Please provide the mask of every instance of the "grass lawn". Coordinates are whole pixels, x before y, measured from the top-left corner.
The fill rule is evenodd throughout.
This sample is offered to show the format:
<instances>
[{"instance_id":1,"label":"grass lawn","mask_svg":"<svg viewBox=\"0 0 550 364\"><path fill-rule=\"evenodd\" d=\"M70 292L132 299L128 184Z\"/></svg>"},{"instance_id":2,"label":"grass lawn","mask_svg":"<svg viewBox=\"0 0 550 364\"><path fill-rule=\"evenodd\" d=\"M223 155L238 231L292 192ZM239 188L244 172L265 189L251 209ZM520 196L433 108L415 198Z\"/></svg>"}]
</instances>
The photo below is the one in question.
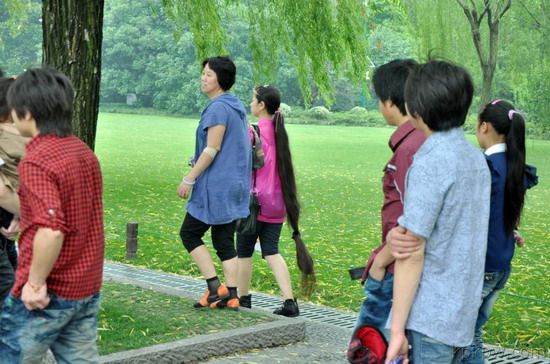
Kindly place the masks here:
<instances>
[{"instance_id":1,"label":"grass lawn","mask_svg":"<svg viewBox=\"0 0 550 364\"><path fill-rule=\"evenodd\" d=\"M370 252L380 241L380 208L382 203L381 180L383 167L391 155L386 142L394 129L306 125L288 125L300 197L303 207L301 226L304 239L315 258L319 286L310 301L356 312L362 299L362 288L357 281L350 281L347 268L362 265ZM176 195L176 188L188 169L186 162L193 153L196 119L101 113L95 147L103 168L106 231L107 235L107 259L125 261L125 224L129 221L139 221L139 252L133 264L175 273L199 277L200 273L182 246L178 236L179 228L184 215L184 204ZM526 246L518 250L514 259L514 271L503 296L496 305L491 321L487 326L486 341L497 345L550 353L550 291L548 283L548 242L550 238L548 197L550 193L550 141L530 141L528 145L528 162L538 167L540 184L528 193L521 229L527 241ZM252 288L263 292L278 293L277 285L266 264L256 255ZM284 229L280 247L289 264L295 288L298 292L299 272L294 263L295 249L288 229Z\"/></svg>"},{"instance_id":2,"label":"grass lawn","mask_svg":"<svg viewBox=\"0 0 550 364\"><path fill-rule=\"evenodd\" d=\"M260 323L271 321L270 317L254 314L243 309L237 312L226 310L196 309L192 307L192 301L178 297L167 295L130 285L107 282L102 287L102 302L99 323L99 338L98 342L100 353L104 355L116 352L149 346L192 337L198 335L215 333L219 331L251 326Z\"/></svg>"}]
</instances>

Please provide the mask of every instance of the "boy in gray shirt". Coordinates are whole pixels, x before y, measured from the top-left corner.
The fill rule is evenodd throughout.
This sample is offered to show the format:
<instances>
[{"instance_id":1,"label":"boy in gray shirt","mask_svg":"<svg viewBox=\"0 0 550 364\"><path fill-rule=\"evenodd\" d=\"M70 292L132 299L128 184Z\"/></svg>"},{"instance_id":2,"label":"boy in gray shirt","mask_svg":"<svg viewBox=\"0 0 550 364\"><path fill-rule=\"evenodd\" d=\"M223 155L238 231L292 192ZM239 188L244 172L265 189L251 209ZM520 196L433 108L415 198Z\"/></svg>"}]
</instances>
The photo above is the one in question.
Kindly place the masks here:
<instances>
[{"instance_id":1,"label":"boy in gray shirt","mask_svg":"<svg viewBox=\"0 0 550 364\"><path fill-rule=\"evenodd\" d=\"M462 68L444 61L430 61L416 67L408 78L405 90L405 102L413 125L425 134L427 139L415 155L407 177L403 215L398 220L399 226L391 230L387 239L396 258L394 282L394 299L391 320L391 340L387 355L387 362L401 355L415 364L427 363L432 364L454 363L460 360L463 348L471 343L480 302L486 250L490 204L490 174L482 153L466 140L462 128L473 96L473 85L470 75ZM418 243L412 247L407 242L412 235ZM409 342L413 350L409 354Z\"/></svg>"}]
</instances>

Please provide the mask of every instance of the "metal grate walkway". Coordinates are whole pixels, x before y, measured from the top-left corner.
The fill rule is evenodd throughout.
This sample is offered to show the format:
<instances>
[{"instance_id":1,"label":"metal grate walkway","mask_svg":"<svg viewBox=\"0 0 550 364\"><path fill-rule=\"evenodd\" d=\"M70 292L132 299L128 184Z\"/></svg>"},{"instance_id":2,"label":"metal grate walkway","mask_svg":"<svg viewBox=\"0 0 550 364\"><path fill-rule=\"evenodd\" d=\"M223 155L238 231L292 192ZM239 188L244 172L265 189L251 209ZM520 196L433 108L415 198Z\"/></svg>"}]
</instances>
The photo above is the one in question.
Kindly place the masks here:
<instances>
[{"instance_id":1,"label":"metal grate walkway","mask_svg":"<svg viewBox=\"0 0 550 364\"><path fill-rule=\"evenodd\" d=\"M145 288L150 288L187 297L193 299L197 299L204 292L205 286L203 281L188 277L125 265L119 263L105 262L104 271L104 278L116 281L130 283ZM352 330L356 320L356 314L309 303L300 302L300 317L309 320L338 327ZM550 359L534 356L530 353L525 353L494 346L486 346L485 351L486 363L495 364L510 364L514 363L527 364L550 364ZM259 308L271 312L281 305L281 298L266 294L255 292L253 296L253 304L255 308Z\"/></svg>"}]
</instances>

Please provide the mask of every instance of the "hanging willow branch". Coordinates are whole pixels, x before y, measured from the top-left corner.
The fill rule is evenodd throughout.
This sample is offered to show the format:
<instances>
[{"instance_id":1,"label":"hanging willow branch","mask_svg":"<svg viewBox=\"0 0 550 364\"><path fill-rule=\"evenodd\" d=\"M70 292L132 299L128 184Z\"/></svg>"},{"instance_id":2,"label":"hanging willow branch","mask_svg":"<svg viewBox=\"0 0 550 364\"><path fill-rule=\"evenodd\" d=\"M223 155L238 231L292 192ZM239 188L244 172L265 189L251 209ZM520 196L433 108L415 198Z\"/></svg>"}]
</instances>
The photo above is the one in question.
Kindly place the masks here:
<instances>
[{"instance_id":1,"label":"hanging willow branch","mask_svg":"<svg viewBox=\"0 0 550 364\"><path fill-rule=\"evenodd\" d=\"M330 106L334 101L334 90L330 76L331 72L337 75L344 73L355 83L359 83L364 77L367 71L366 10L363 2L358 0L311 0L305 1L285 0L161 0L167 16L175 23L179 33L191 31L199 60L209 56L224 54L228 40L222 26L222 21L230 21L233 16L244 16L248 21L250 28L250 36L249 47L254 65L254 78L257 83L273 81L279 64L279 54L286 54L297 71L299 82L306 104L310 104L312 96L311 81L315 84L320 94Z\"/></svg>"}]
</instances>

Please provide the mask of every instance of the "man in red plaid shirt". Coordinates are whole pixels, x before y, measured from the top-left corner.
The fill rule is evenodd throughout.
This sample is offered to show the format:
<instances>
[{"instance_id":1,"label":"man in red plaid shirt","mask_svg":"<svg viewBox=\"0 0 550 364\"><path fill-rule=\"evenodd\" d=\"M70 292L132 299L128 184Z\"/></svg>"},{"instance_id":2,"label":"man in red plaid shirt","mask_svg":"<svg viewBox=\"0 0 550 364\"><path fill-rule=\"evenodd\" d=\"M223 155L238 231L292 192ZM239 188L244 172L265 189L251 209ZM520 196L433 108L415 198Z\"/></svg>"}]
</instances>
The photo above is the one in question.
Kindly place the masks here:
<instances>
[{"instance_id":1,"label":"man in red plaid shirt","mask_svg":"<svg viewBox=\"0 0 550 364\"><path fill-rule=\"evenodd\" d=\"M20 183L19 189L21 234L19 241L20 254L14 287L5 301L0 321L0 361L8 363L39 363L47 350L51 349L58 363L97 363L99 359L96 343L100 288L102 280L104 249L104 239L102 205L102 182L99 162L89 147L72 134L71 127L74 91L69 79L61 72L51 69L30 69L16 79L8 92L8 102L15 125L22 135L32 137L26 148L26 155L19 165Z\"/></svg>"}]
</instances>

